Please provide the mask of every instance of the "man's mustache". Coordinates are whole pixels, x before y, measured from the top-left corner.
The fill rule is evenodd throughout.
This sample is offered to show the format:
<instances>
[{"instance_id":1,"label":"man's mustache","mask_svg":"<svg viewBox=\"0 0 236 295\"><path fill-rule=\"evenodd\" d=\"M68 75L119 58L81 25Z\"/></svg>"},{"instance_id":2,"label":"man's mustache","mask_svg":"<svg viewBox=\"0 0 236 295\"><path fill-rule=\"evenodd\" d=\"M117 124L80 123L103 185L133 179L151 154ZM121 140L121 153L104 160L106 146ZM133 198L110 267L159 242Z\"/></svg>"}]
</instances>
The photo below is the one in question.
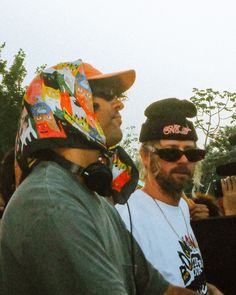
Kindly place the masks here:
<instances>
[{"instance_id":1,"label":"man's mustache","mask_svg":"<svg viewBox=\"0 0 236 295\"><path fill-rule=\"evenodd\" d=\"M190 176L192 175L190 170L186 167L182 166L178 166L180 167L173 168L170 172L171 173L177 173L188 174L186 175Z\"/></svg>"}]
</instances>

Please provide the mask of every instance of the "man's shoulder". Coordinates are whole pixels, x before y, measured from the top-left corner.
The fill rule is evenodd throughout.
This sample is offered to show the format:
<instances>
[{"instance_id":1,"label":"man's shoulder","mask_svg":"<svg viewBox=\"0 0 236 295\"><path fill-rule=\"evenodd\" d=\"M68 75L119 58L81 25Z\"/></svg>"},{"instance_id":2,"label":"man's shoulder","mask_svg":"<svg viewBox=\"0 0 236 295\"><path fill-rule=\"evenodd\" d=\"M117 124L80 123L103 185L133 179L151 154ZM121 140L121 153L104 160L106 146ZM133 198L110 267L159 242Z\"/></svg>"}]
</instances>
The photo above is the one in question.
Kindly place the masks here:
<instances>
[{"instance_id":1,"label":"man's shoulder","mask_svg":"<svg viewBox=\"0 0 236 295\"><path fill-rule=\"evenodd\" d=\"M129 203L145 202L147 202L145 201L149 198L146 197L149 197L144 191L140 189L136 189L131 195L129 199L128 198Z\"/></svg>"},{"instance_id":2,"label":"man's shoulder","mask_svg":"<svg viewBox=\"0 0 236 295\"><path fill-rule=\"evenodd\" d=\"M76 180L76 176L71 173L53 162L43 162L37 165L33 170L26 178L17 189L12 198L17 198L24 202L31 200L31 199L38 202L41 200L44 202L53 202L54 199L57 203L59 200L67 202L70 200L74 199L78 196L88 195L88 194L92 193Z\"/></svg>"},{"instance_id":3,"label":"man's shoulder","mask_svg":"<svg viewBox=\"0 0 236 295\"><path fill-rule=\"evenodd\" d=\"M60 220L61 216L66 215L69 217L75 216L83 218L88 215L90 211L94 214L95 210L100 204L100 200L95 198L93 192L89 190L83 185L76 181L76 177L65 170L56 164L48 162L41 163L36 167L34 169L20 185L16 190L11 199L6 213L9 217L16 216L18 219L20 215L33 223L36 215L38 220L46 220L46 216L55 220Z\"/></svg>"},{"instance_id":4,"label":"man's shoulder","mask_svg":"<svg viewBox=\"0 0 236 295\"><path fill-rule=\"evenodd\" d=\"M189 207L187 201L183 198L181 196L180 200L179 205L182 209L189 211Z\"/></svg>"},{"instance_id":5,"label":"man's shoulder","mask_svg":"<svg viewBox=\"0 0 236 295\"><path fill-rule=\"evenodd\" d=\"M22 186L25 182L27 186L44 187L56 187L54 188L61 187L61 186L65 188L70 186L66 184L69 183L76 183L75 177L70 172L66 170L55 162L47 161L38 164L29 175L22 184Z\"/></svg>"},{"instance_id":6,"label":"man's shoulder","mask_svg":"<svg viewBox=\"0 0 236 295\"><path fill-rule=\"evenodd\" d=\"M58 164L52 161L43 161L36 166L30 174L29 177L35 178L39 176L39 175L43 178L41 179L51 178L52 182L55 179L60 178L60 180L62 176L70 179L71 177L69 172Z\"/></svg>"},{"instance_id":7,"label":"man's shoulder","mask_svg":"<svg viewBox=\"0 0 236 295\"><path fill-rule=\"evenodd\" d=\"M127 219L128 221L129 217L129 214L131 214L133 219L143 219L150 211L153 205L152 202L153 202L151 197L141 190L137 189L134 193L132 193L127 203L129 205L116 205L116 208L123 220Z\"/></svg>"},{"instance_id":8,"label":"man's shoulder","mask_svg":"<svg viewBox=\"0 0 236 295\"><path fill-rule=\"evenodd\" d=\"M142 190L138 189L134 191L130 196L127 202L128 205L132 207L136 207L139 206L140 202L145 202L144 194L145 194ZM125 208L127 208L127 205L125 204L122 205L118 204L117 203L116 208L119 210L117 211L122 210Z\"/></svg>"}]
</instances>

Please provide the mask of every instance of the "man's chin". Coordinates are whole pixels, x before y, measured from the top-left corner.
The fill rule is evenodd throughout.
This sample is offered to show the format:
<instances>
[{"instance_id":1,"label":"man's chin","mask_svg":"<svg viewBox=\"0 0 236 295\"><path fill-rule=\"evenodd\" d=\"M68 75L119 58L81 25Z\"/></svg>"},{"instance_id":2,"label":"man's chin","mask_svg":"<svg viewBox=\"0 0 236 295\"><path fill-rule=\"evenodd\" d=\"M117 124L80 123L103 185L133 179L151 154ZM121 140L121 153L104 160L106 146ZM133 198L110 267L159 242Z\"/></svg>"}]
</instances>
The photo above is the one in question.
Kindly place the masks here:
<instances>
[{"instance_id":1,"label":"man's chin","mask_svg":"<svg viewBox=\"0 0 236 295\"><path fill-rule=\"evenodd\" d=\"M107 140L107 146L108 148L116 145L122 140L122 133L121 131L119 132L114 133L112 137L109 138L109 140Z\"/></svg>"},{"instance_id":2,"label":"man's chin","mask_svg":"<svg viewBox=\"0 0 236 295\"><path fill-rule=\"evenodd\" d=\"M172 179L172 183L174 187L182 189L189 181L189 177L183 176L183 175L181 176L173 176Z\"/></svg>"},{"instance_id":3,"label":"man's chin","mask_svg":"<svg viewBox=\"0 0 236 295\"><path fill-rule=\"evenodd\" d=\"M191 183L191 179L188 177L183 178L173 179L173 186L179 191L184 190L189 183Z\"/></svg>"}]
</instances>

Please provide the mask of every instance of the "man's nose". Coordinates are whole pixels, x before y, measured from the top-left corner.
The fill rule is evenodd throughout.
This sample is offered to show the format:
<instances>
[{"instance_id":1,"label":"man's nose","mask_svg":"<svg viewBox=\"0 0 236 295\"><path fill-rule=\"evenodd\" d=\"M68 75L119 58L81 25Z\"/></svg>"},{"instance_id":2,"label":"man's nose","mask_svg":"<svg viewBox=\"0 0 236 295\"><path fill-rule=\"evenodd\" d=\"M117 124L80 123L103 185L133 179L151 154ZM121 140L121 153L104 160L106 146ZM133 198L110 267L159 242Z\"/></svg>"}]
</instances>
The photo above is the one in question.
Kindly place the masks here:
<instances>
[{"instance_id":1,"label":"man's nose","mask_svg":"<svg viewBox=\"0 0 236 295\"><path fill-rule=\"evenodd\" d=\"M189 161L185 155L184 153L177 162L180 163L188 163Z\"/></svg>"}]
</instances>

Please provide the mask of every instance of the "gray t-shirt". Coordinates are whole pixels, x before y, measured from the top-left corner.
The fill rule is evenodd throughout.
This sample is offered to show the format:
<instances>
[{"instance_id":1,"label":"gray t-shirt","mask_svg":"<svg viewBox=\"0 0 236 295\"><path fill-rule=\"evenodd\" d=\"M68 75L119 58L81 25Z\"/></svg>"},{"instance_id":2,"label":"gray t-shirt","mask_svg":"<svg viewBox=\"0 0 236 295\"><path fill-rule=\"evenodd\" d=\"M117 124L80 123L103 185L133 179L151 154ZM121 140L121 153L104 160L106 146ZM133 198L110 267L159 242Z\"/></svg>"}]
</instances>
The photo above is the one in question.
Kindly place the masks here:
<instances>
[{"instance_id":1,"label":"gray t-shirt","mask_svg":"<svg viewBox=\"0 0 236 295\"><path fill-rule=\"evenodd\" d=\"M43 162L38 165L16 190L9 203L2 220L2 230L0 244L0 267L1 273L0 294L9 295L35 295L39 294L48 295L87 295L94 294L99 295L110 294L115 295L136 294L133 272L132 252L130 245L130 235L127 231L115 208L104 198L97 195L76 180L75 176L55 163L51 162ZM138 245L134 242L136 281L140 294L163 294L169 285L161 275L146 260Z\"/></svg>"}]
</instances>

